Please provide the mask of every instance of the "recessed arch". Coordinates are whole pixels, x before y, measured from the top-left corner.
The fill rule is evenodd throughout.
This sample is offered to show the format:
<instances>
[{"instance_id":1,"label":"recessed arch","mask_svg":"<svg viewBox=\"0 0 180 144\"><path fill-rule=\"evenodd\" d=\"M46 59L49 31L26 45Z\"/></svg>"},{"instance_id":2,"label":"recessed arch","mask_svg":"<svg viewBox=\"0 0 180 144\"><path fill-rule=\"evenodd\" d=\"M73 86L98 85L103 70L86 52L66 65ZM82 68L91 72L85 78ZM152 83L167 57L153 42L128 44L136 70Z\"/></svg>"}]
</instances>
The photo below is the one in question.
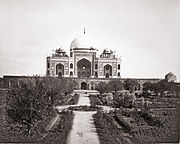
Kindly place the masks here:
<instances>
[{"instance_id":1,"label":"recessed arch","mask_svg":"<svg viewBox=\"0 0 180 144\"><path fill-rule=\"evenodd\" d=\"M70 74L71 78L73 76L73 72L71 70Z\"/></svg>"},{"instance_id":2,"label":"recessed arch","mask_svg":"<svg viewBox=\"0 0 180 144\"><path fill-rule=\"evenodd\" d=\"M91 75L91 62L88 60L84 58L80 60L77 62L77 69L78 77L90 77Z\"/></svg>"},{"instance_id":3,"label":"recessed arch","mask_svg":"<svg viewBox=\"0 0 180 144\"><path fill-rule=\"evenodd\" d=\"M60 77L64 76L64 65L60 63L56 65L56 75L60 76Z\"/></svg>"},{"instance_id":4,"label":"recessed arch","mask_svg":"<svg viewBox=\"0 0 180 144\"><path fill-rule=\"evenodd\" d=\"M98 69L98 64L95 64L95 69Z\"/></svg>"},{"instance_id":5,"label":"recessed arch","mask_svg":"<svg viewBox=\"0 0 180 144\"><path fill-rule=\"evenodd\" d=\"M71 68L73 68L73 64L71 62L70 67Z\"/></svg>"},{"instance_id":6,"label":"recessed arch","mask_svg":"<svg viewBox=\"0 0 180 144\"><path fill-rule=\"evenodd\" d=\"M82 82L81 85L81 89L86 90L87 90L87 83L86 82Z\"/></svg>"},{"instance_id":7,"label":"recessed arch","mask_svg":"<svg viewBox=\"0 0 180 144\"><path fill-rule=\"evenodd\" d=\"M141 87L139 83L137 81L137 83L134 89L136 91L140 91Z\"/></svg>"},{"instance_id":8,"label":"recessed arch","mask_svg":"<svg viewBox=\"0 0 180 144\"><path fill-rule=\"evenodd\" d=\"M98 78L98 72L95 72L95 77Z\"/></svg>"},{"instance_id":9,"label":"recessed arch","mask_svg":"<svg viewBox=\"0 0 180 144\"><path fill-rule=\"evenodd\" d=\"M118 64L118 70L120 70L120 64Z\"/></svg>"},{"instance_id":10,"label":"recessed arch","mask_svg":"<svg viewBox=\"0 0 180 144\"><path fill-rule=\"evenodd\" d=\"M112 76L112 66L108 64L104 66L104 75L106 78L110 78L108 77Z\"/></svg>"}]
</instances>

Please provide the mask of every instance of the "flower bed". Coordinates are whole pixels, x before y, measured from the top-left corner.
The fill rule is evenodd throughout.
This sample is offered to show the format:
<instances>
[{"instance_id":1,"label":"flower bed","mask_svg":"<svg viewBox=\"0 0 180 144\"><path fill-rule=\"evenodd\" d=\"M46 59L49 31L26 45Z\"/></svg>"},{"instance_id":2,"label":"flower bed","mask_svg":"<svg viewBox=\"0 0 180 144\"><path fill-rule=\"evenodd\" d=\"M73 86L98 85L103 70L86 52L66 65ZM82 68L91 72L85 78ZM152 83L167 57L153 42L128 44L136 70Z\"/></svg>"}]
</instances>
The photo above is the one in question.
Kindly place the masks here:
<instances>
[{"instance_id":1,"label":"flower bed","mask_svg":"<svg viewBox=\"0 0 180 144\"><path fill-rule=\"evenodd\" d=\"M67 108L70 110L79 111L96 111L102 109L100 107L92 106L73 106L75 107L71 107Z\"/></svg>"},{"instance_id":2,"label":"flower bed","mask_svg":"<svg viewBox=\"0 0 180 144\"><path fill-rule=\"evenodd\" d=\"M129 132L132 130L132 127L124 120L120 114L115 114L115 116L114 117L117 122L122 126L123 126L124 129Z\"/></svg>"},{"instance_id":3,"label":"flower bed","mask_svg":"<svg viewBox=\"0 0 180 144\"><path fill-rule=\"evenodd\" d=\"M138 119L136 116L136 120L135 123L136 123L139 118L141 118L149 124L149 126L145 125L147 124L139 125L138 125L134 131L133 135L142 143L178 143L179 139L179 135L178 130L179 126L178 121L178 109L170 108L172 109L164 108L151 108L150 111L146 112L145 111L139 112L140 117L139 117ZM158 107L158 104L155 106Z\"/></svg>"},{"instance_id":4,"label":"flower bed","mask_svg":"<svg viewBox=\"0 0 180 144\"><path fill-rule=\"evenodd\" d=\"M93 115L94 121L97 131L100 141L101 144L115 144L119 143L126 144L128 143L127 139L126 139L123 134L125 132L121 130L117 127L117 125L114 120L113 115L113 113L104 113L100 111L98 111L97 114ZM132 138L131 137L131 142L134 143L138 143L136 139Z\"/></svg>"}]
</instances>

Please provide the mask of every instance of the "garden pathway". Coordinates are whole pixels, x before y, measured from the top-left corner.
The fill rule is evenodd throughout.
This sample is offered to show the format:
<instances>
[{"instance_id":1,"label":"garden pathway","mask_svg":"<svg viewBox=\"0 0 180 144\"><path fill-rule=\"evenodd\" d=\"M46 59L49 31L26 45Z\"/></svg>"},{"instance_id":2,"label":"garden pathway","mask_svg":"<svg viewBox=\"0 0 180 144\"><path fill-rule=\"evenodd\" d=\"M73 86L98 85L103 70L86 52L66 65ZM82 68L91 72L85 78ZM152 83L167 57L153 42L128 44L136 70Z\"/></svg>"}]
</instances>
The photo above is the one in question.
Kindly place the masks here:
<instances>
[{"instance_id":1,"label":"garden pathway","mask_svg":"<svg viewBox=\"0 0 180 144\"><path fill-rule=\"evenodd\" d=\"M93 122L93 118L92 116L97 112L91 111L86 112L78 111L74 111L74 115L75 113L72 129L69 135L67 143L70 144L99 144L99 141L95 126ZM80 91L76 91L80 94L79 100L77 105L80 106L90 106L90 100L88 96L90 95L86 94L85 94L83 90L82 91L78 90Z\"/></svg>"}]
</instances>

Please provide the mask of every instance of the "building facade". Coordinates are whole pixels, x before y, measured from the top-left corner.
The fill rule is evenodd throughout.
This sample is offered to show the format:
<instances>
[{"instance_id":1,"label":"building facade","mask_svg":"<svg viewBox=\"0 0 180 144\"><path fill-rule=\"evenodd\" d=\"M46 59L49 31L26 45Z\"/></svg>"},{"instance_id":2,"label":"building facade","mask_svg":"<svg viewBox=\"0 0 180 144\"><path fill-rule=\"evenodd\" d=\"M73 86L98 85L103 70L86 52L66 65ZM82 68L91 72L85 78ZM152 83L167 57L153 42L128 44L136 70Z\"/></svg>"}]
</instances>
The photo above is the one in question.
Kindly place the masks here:
<instances>
[{"instance_id":1,"label":"building facade","mask_svg":"<svg viewBox=\"0 0 180 144\"><path fill-rule=\"evenodd\" d=\"M82 36L73 40L70 45L70 55L68 56L64 50L63 48L56 49L54 53L52 53L52 55L47 57L47 66L46 75L56 77L56 76L65 77L70 77L89 78L120 78L121 76L120 72L121 70L121 60L119 56L115 55L115 54L112 50L104 49L102 53L98 58L97 54L98 50L87 43L85 32Z\"/></svg>"}]
</instances>

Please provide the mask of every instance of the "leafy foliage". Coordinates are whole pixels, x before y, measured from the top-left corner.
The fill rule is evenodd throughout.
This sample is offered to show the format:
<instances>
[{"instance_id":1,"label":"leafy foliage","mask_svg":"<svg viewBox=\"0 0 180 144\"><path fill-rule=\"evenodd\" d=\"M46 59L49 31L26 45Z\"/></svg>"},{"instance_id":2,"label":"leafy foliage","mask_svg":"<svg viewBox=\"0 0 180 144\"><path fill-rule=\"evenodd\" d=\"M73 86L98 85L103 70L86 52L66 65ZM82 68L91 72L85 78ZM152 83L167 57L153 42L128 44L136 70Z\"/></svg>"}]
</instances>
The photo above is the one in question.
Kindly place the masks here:
<instances>
[{"instance_id":1,"label":"leafy foliage","mask_svg":"<svg viewBox=\"0 0 180 144\"><path fill-rule=\"evenodd\" d=\"M114 81L110 81L107 85L106 87L108 88L109 92L113 92L112 91L116 92L122 90L124 86L119 80L112 80Z\"/></svg>"},{"instance_id":2,"label":"leafy foliage","mask_svg":"<svg viewBox=\"0 0 180 144\"><path fill-rule=\"evenodd\" d=\"M123 138L122 134L121 133L115 124L114 121L113 117L106 113L104 113L100 111L98 111L97 114L93 115L94 121L97 131L100 141L103 144L116 144L122 142L122 143L126 143L126 142Z\"/></svg>"},{"instance_id":3,"label":"leafy foliage","mask_svg":"<svg viewBox=\"0 0 180 144\"><path fill-rule=\"evenodd\" d=\"M130 91L134 91L138 89L139 89L139 83L134 79L126 79L124 83L125 89Z\"/></svg>"},{"instance_id":4,"label":"leafy foliage","mask_svg":"<svg viewBox=\"0 0 180 144\"><path fill-rule=\"evenodd\" d=\"M45 138L46 139L41 140L40 143L51 144L65 144L67 142L68 136L69 133L72 128L73 121L74 117L74 115L72 111L62 111L64 112L60 113L59 120L56 126L55 124L55 127L53 127Z\"/></svg>"},{"instance_id":5,"label":"leafy foliage","mask_svg":"<svg viewBox=\"0 0 180 144\"><path fill-rule=\"evenodd\" d=\"M7 99L7 106L8 104L7 111L8 115L14 122L28 126L27 127L27 134L29 135L31 131L31 129L35 123L44 118L51 112L53 112L53 106L60 102L62 102L65 98L65 94L72 92L72 91L75 86L75 84L71 81L67 79L59 78L46 78L34 77L36 78L28 79L20 81L20 86L9 91Z\"/></svg>"},{"instance_id":6,"label":"leafy foliage","mask_svg":"<svg viewBox=\"0 0 180 144\"><path fill-rule=\"evenodd\" d=\"M138 112L141 117L151 126L159 126L157 127L163 126L163 124L161 120L156 116L152 116L149 111L143 110L139 112Z\"/></svg>"},{"instance_id":7,"label":"leafy foliage","mask_svg":"<svg viewBox=\"0 0 180 144\"><path fill-rule=\"evenodd\" d=\"M100 93L101 94L107 92L105 93L110 92L115 92L123 89L124 87L122 83L120 82L122 81L117 80L113 80L109 82L110 83L100 82L100 83L96 85L96 91L97 89Z\"/></svg>"},{"instance_id":8,"label":"leafy foliage","mask_svg":"<svg viewBox=\"0 0 180 144\"><path fill-rule=\"evenodd\" d=\"M130 131L132 130L132 127L124 120L120 114L115 114L115 116L114 116L117 122L124 127L125 130Z\"/></svg>"},{"instance_id":9,"label":"leafy foliage","mask_svg":"<svg viewBox=\"0 0 180 144\"><path fill-rule=\"evenodd\" d=\"M125 107L129 107L129 108L133 106L135 102L136 96L132 93L131 93L128 91L120 91L122 92L118 92L113 95L113 99L116 104L116 107L120 107L121 106Z\"/></svg>"},{"instance_id":10,"label":"leafy foliage","mask_svg":"<svg viewBox=\"0 0 180 144\"><path fill-rule=\"evenodd\" d=\"M143 84L143 91L144 95L150 95L151 93L155 93L157 96L158 94L162 95L167 91L171 92L169 93L175 93L173 92L178 93L180 92L180 88L177 84L172 82L167 82L166 80L162 80L157 83L151 83L147 82Z\"/></svg>"},{"instance_id":11,"label":"leafy foliage","mask_svg":"<svg viewBox=\"0 0 180 144\"><path fill-rule=\"evenodd\" d=\"M107 92L107 84L105 82L101 82L97 84L95 88L96 90L100 92L100 94Z\"/></svg>"}]
</instances>

